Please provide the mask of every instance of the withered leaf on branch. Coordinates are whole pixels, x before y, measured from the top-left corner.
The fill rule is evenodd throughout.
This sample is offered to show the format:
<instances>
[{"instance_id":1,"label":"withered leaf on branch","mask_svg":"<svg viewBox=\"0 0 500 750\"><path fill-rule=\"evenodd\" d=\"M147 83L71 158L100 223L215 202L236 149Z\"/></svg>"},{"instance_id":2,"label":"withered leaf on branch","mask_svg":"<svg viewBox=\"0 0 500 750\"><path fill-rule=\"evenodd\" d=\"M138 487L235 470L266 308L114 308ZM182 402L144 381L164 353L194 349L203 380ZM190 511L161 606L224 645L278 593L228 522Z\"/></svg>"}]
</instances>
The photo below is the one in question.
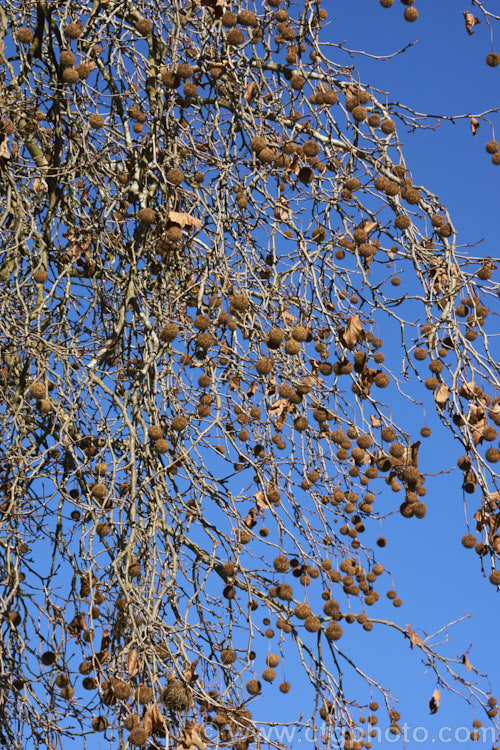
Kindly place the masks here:
<instances>
[{"instance_id":1,"label":"withered leaf on branch","mask_svg":"<svg viewBox=\"0 0 500 750\"><path fill-rule=\"evenodd\" d=\"M472 35L475 25L479 24L480 20L474 16L472 12L468 11L463 11L463 13L466 29L468 35Z\"/></svg>"},{"instance_id":2,"label":"withered leaf on branch","mask_svg":"<svg viewBox=\"0 0 500 750\"><path fill-rule=\"evenodd\" d=\"M253 99L255 95L257 89L257 85L255 81L252 81L248 83L244 93L244 100L246 103L250 103Z\"/></svg>"},{"instance_id":3,"label":"withered leaf on branch","mask_svg":"<svg viewBox=\"0 0 500 750\"><path fill-rule=\"evenodd\" d=\"M362 338L364 333L360 318L357 314L349 318L347 327L343 335L343 340L348 349L353 349Z\"/></svg>"},{"instance_id":4,"label":"withered leaf on branch","mask_svg":"<svg viewBox=\"0 0 500 750\"><path fill-rule=\"evenodd\" d=\"M441 692L439 689L435 689L433 693L429 702L430 713L433 714L437 713L440 705L441 697Z\"/></svg>"},{"instance_id":5,"label":"withered leaf on branch","mask_svg":"<svg viewBox=\"0 0 500 750\"><path fill-rule=\"evenodd\" d=\"M408 623L407 628L411 646L412 649L414 645L421 646L425 645L424 644L422 640L418 634L413 630L411 628L409 624Z\"/></svg>"},{"instance_id":6,"label":"withered leaf on branch","mask_svg":"<svg viewBox=\"0 0 500 750\"><path fill-rule=\"evenodd\" d=\"M447 401L449 396L449 388L445 383L441 383L438 388L434 393L434 397L436 404L439 408L443 408Z\"/></svg>"},{"instance_id":7,"label":"withered leaf on branch","mask_svg":"<svg viewBox=\"0 0 500 750\"><path fill-rule=\"evenodd\" d=\"M202 227L202 222L199 218L195 217L190 214L183 212L170 211L168 215L169 221L173 223L178 224L181 228L186 226L190 227L194 227L200 231Z\"/></svg>"},{"instance_id":8,"label":"withered leaf on branch","mask_svg":"<svg viewBox=\"0 0 500 750\"><path fill-rule=\"evenodd\" d=\"M471 671L473 668L473 667L466 654L463 654L462 657L462 664L466 666L467 672Z\"/></svg>"},{"instance_id":9,"label":"withered leaf on branch","mask_svg":"<svg viewBox=\"0 0 500 750\"><path fill-rule=\"evenodd\" d=\"M155 703L147 709L146 713L143 720L143 725L145 732L149 735L153 735L155 734L164 736L165 730L165 720L157 704Z\"/></svg>"},{"instance_id":10,"label":"withered leaf on branch","mask_svg":"<svg viewBox=\"0 0 500 750\"><path fill-rule=\"evenodd\" d=\"M473 136L476 136L479 128L480 127L480 123L478 119L472 116L471 118L470 116L470 125Z\"/></svg>"},{"instance_id":11,"label":"withered leaf on branch","mask_svg":"<svg viewBox=\"0 0 500 750\"><path fill-rule=\"evenodd\" d=\"M8 148L7 142L8 141L4 140L0 143L0 157L6 159L10 159L11 155Z\"/></svg>"}]
</instances>

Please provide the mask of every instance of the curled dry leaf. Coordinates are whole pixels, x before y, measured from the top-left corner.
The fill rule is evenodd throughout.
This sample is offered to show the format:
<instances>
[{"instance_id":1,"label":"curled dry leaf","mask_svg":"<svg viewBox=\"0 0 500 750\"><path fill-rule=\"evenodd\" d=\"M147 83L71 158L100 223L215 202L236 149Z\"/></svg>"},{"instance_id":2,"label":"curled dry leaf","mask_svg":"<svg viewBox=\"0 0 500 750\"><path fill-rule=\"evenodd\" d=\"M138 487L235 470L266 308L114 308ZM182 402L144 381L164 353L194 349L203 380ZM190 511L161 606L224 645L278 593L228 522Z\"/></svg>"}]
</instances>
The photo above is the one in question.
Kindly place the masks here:
<instances>
[{"instance_id":1,"label":"curled dry leaf","mask_svg":"<svg viewBox=\"0 0 500 750\"><path fill-rule=\"evenodd\" d=\"M440 705L441 697L441 692L439 689L435 689L433 693L429 702L430 713L433 714L437 713Z\"/></svg>"},{"instance_id":2,"label":"curled dry leaf","mask_svg":"<svg viewBox=\"0 0 500 750\"><path fill-rule=\"evenodd\" d=\"M480 23L479 19L473 15L470 11L463 11L463 13L466 29L468 35L473 35L473 29L476 25Z\"/></svg>"},{"instance_id":3,"label":"curled dry leaf","mask_svg":"<svg viewBox=\"0 0 500 750\"><path fill-rule=\"evenodd\" d=\"M257 85L255 81L250 81L252 82L249 82L245 90L244 95L244 100L246 103L250 103L253 99L255 95L257 89Z\"/></svg>"},{"instance_id":4,"label":"curled dry leaf","mask_svg":"<svg viewBox=\"0 0 500 750\"><path fill-rule=\"evenodd\" d=\"M478 119L472 116L471 118L470 116L470 125L473 136L476 136L478 130L480 126L480 123Z\"/></svg>"},{"instance_id":5,"label":"curled dry leaf","mask_svg":"<svg viewBox=\"0 0 500 750\"><path fill-rule=\"evenodd\" d=\"M361 221L360 228L361 228L368 234L369 234L378 226L378 222L372 221L371 221L367 219L362 222Z\"/></svg>"},{"instance_id":6,"label":"curled dry leaf","mask_svg":"<svg viewBox=\"0 0 500 750\"><path fill-rule=\"evenodd\" d=\"M379 417L374 416L373 413L370 417L371 424L373 428L377 428L381 427L382 423L382 422Z\"/></svg>"},{"instance_id":7,"label":"curled dry leaf","mask_svg":"<svg viewBox=\"0 0 500 750\"><path fill-rule=\"evenodd\" d=\"M129 676L132 677L136 676L139 672L138 659L138 652L134 649L129 652L128 657L128 666L127 668Z\"/></svg>"},{"instance_id":8,"label":"curled dry leaf","mask_svg":"<svg viewBox=\"0 0 500 750\"><path fill-rule=\"evenodd\" d=\"M11 155L8 148L6 140L3 140L0 144L0 157L6 159L10 159Z\"/></svg>"},{"instance_id":9,"label":"curled dry leaf","mask_svg":"<svg viewBox=\"0 0 500 750\"><path fill-rule=\"evenodd\" d=\"M466 666L467 672L471 671L473 668L473 667L466 654L463 654L462 657L462 664Z\"/></svg>"},{"instance_id":10,"label":"curled dry leaf","mask_svg":"<svg viewBox=\"0 0 500 750\"><path fill-rule=\"evenodd\" d=\"M170 211L168 215L168 218L170 222L177 224L181 227L195 227L196 229L201 230L202 226L201 220L195 217L190 214L182 212Z\"/></svg>"},{"instance_id":11,"label":"curled dry leaf","mask_svg":"<svg viewBox=\"0 0 500 750\"><path fill-rule=\"evenodd\" d=\"M449 388L445 383L441 383L438 388L434 393L434 397L436 404L439 408L443 408L447 401L449 396Z\"/></svg>"},{"instance_id":12,"label":"curled dry leaf","mask_svg":"<svg viewBox=\"0 0 500 750\"><path fill-rule=\"evenodd\" d=\"M254 494L255 504L256 502L256 507L260 515L262 515L263 510L269 507L263 492L259 490Z\"/></svg>"},{"instance_id":13,"label":"curled dry leaf","mask_svg":"<svg viewBox=\"0 0 500 750\"><path fill-rule=\"evenodd\" d=\"M285 310L282 315L283 320L287 325L291 326L295 325L296 321L296 317L292 314L289 311Z\"/></svg>"},{"instance_id":14,"label":"curled dry leaf","mask_svg":"<svg viewBox=\"0 0 500 750\"><path fill-rule=\"evenodd\" d=\"M412 649L414 645L421 646L425 645L424 644L424 643L420 637L415 631L411 629L410 625L408 623L407 628L411 646Z\"/></svg>"},{"instance_id":15,"label":"curled dry leaf","mask_svg":"<svg viewBox=\"0 0 500 750\"><path fill-rule=\"evenodd\" d=\"M347 328L343 335L343 339L345 344L349 349L353 349L363 336L364 331L362 327L360 318L357 314L349 318Z\"/></svg>"},{"instance_id":16,"label":"curled dry leaf","mask_svg":"<svg viewBox=\"0 0 500 750\"><path fill-rule=\"evenodd\" d=\"M165 728L166 722L157 704L152 704L147 710L143 720L143 725L144 729L149 736L156 734L162 736L165 732Z\"/></svg>"}]
</instances>

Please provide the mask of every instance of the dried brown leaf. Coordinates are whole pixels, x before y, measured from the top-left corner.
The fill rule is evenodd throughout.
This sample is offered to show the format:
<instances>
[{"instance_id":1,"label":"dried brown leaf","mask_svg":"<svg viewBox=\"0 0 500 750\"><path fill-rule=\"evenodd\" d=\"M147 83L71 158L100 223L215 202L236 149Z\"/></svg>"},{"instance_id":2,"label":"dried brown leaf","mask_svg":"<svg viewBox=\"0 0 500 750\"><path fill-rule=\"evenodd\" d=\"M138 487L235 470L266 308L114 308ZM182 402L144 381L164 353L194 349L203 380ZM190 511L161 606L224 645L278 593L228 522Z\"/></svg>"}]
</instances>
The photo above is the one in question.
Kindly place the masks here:
<instances>
[{"instance_id":1,"label":"dried brown leaf","mask_svg":"<svg viewBox=\"0 0 500 750\"><path fill-rule=\"evenodd\" d=\"M418 634L414 631L411 628L409 624L408 623L407 628L407 629L412 649L414 645L420 646L424 645L422 640Z\"/></svg>"},{"instance_id":2,"label":"dried brown leaf","mask_svg":"<svg viewBox=\"0 0 500 750\"><path fill-rule=\"evenodd\" d=\"M480 123L478 119L472 116L470 118L470 125L473 136L476 136L478 130L480 126Z\"/></svg>"},{"instance_id":3,"label":"dried brown leaf","mask_svg":"<svg viewBox=\"0 0 500 750\"><path fill-rule=\"evenodd\" d=\"M368 220L364 220L360 225L360 229L361 227L367 234L371 233L378 225L378 222L376 222Z\"/></svg>"},{"instance_id":4,"label":"dried brown leaf","mask_svg":"<svg viewBox=\"0 0 500 750\"><path fill-rule=\"evenodd\" d=\"M472 12L468 11L463 11L463 13L466 29L468 35L472 35L474 26L480 23L480 20L474 16Z\"/></svg>"},{"instance_id":5,"label":"dried brown leaf","mask_svg":"<svg viewBox=\"0 0 500 750\"><path fill-rule=\"evenodd\" d=\"M158 734L163 735L165 731L165 720L157 704L152 704L147 710L143 720L143 727L148 735Z\"/></svg>"},{"instance_id":6,"label":"dried brown leaf","mask_svg":"<svg viewBox=\"0 0 500 750\"><path fill-rule=\"evenodd\" d=\"M247 84L244 94L244 100L246 103L250 103L253 99L255 95L257 89L257 85L255 81L252 81Z\"/></svg>"},{"instance_id":7,"label":"dried brown leaf","mask_svg":"<svg viewBox=\"0 0 500 750\"><path fill-rule=\"evenodd\" d=\"M441 697L441 692L439 689L435 689L433 693L429 702L430 713L433 714L437 713L440 705Z\"/></svg>"},{"instance_id":8,"label":"dried brown leaf","mask_svg":"<svg viewBox=\"0 0 500 750\"><path fill-rule=\"evenodd\" d=\"M10 159L11 155L8 148L7 142L8 141L4 140L0 143L0 157L4 158L5 159Z\"/></svg>"},{"instance_id":9,"label":"dried brown leaf","mask_svg":"<svg viewBox=\"0 0 500 750\"><path fill-rule=\"evenodd\" d=\"M438 388L434 393L434 397L436 404L439 408L443 408L447 401L449 396L449 389L447 385L443 383L441 383Z\"/></svg>"},{"instance_id":10,"label":"dried brown leaf","mask_svg":"<svg viewBox=\"0 0 500 750\"><path fill-rule=\"evenodd\" d=\"M168 215L168 218L170 222L177 224L182 228L186 226L190 227L194 227L200 231L202 227L202 222L199 218L195 217L190 214L182 212L170 211Z\"/></svg>"},{"instance_id":11,"label":"dried brown leaf","mask_svg":"<svg viewBox=\"0 0 500 750\"><path fill-rule=\"evenodd\" d=\"M471 671L473 668L473 667L466 654L463 654L462 657L462 664L466 666L467 672Z\"/></svg>"},{"instance_id":12,"label":"dried brown leaf","mask_svg":"<svg viewBox=\"0 0 500 750\"><path fill-rule=\"evenodd\" d=\"M374 428L377 428L381 426L382 425L382 421L379 418L372 414L373 415L370 415L371 426Z\"/></svg>"},{"instance_id":13,"label":"dried brown leaf","mask_svg":"<svg viewBox=\"0 0 500 750\"><path fill-rule=\"evenodd\" d=\"M344 333L343 337L345 345L350 349L354 348L363 335L363 330L360 319L358 315L354 315L349 318L348 323L347 329Z\"/></svg>"},{"instance_id":14,"label":"dried brown leaf","mask_svg":"<svg viewBox=\"0 0 500 750\"><path fill-rule=\"evenodd\" d=\"M136 676L139 672L138 659L138 654L136 650L132 649L128 655L128 663L127 668L129 676L132 677Z\"/></svg>"}]
</instances>

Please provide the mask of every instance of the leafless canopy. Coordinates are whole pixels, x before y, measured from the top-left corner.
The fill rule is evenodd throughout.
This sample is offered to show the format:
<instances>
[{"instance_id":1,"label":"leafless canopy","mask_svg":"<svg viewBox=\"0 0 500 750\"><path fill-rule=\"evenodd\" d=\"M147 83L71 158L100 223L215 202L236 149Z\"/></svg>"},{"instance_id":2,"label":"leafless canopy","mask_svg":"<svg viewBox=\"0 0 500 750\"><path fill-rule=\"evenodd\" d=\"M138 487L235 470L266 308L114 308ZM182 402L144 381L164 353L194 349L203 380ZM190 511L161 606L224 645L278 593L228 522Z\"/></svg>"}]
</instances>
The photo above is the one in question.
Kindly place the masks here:
<instances>
[{"instance_id":1,"label":"leafless canopy","mask_svg":"<svg viewBox=\"0 0 500 750\"><path fill-rule=\"evenodd\" d=\"M343 646L344 621L357 617L359 632L384 627L407 636L444 686L478 702L495 718L486 687L410 629L376 615L380 589L392 587L373 550L381 495L394 488L403 526L426 516L425 466L418 464L419 438L394 416L424 401L461 440L464 492L475 495L476 524L462 542L476 550L497 585L498 452L496 425L500 424L499 369L492 346L499 289L493 262L461 251L448 210L425 186L413 184L397 136L426 120L406 107L387 108L385 96L360 82L355 69L336 64L321 41L327 14L318 2L191 0L68 0L4 0L0 9L0 226L0 336L1 356L0 573L3 647L0 656L0 741L13 749L62 747L73 736L85 747L91 732L101 732L110 746L249 747L259 738L260 691L279 696L296 677L304 687L304 716L299 720L284 708L279 721L301 728L322 726L324 747L368 748L376 717L374 702L391 712L392 698ZM346 671L358 680L354 695L343 688ZM487 24L495 20L482 3L473 3ZM392 731L398 733L398 712L391 713Z\"/></svg>"}]
</instances>

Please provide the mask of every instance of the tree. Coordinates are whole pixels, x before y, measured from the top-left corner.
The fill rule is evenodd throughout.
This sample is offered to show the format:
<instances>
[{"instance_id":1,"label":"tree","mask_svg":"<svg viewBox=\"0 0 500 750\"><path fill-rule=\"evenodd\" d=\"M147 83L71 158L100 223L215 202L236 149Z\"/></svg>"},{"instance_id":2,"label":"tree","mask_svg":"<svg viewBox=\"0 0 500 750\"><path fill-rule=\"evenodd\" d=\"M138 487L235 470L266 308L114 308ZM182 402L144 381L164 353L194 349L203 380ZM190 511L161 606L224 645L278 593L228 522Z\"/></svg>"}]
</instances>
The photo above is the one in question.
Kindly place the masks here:
<instances>
[{"instance_id":1,"label":"tree","mask_svg":"<svg viewBox=\"0 0 500 750\"><path fill-rule=\"evenodd\" d=\"M86 746L91 732L103 732L110 746L199 747L220 745L245 749L263 734L261 692L288 694L291 682L276 675L289 660L306 686L303 717L279 716L279 725L321 729L321 747L370 748L379 710L388 711L391 734L401 731L391 693L358 668L355 653L343 647L349 622L361 632L383 627L406 637L436 677L436 686L460 692L495 721L497 701L465 655L461 665L397 620L400 599L378 562L380 499L394 489L402 526L426 517L426 470L419 458L420 441L435 438L426 424L414 435L407 416L425 404L462 445L457 461L465 495L474 495L476 524L464 525L462 544L475 550L493 585L500 584L498 518L498 359L488 323L499 303L494 259L474 257L459 245L451 215L432 191L414 182L397 133L431 125L433 120L401 105L388 105L376 89L361 83L355 70L327 58L321 35L329 13L318 2L241 4L212 0L160 2L6 2L0 10L2 140L0 144L1 222L2 435L0 544L3 647L0 742L12 748L61 747L75 737ZM376 616L384 586L396 620ZM498 19L478 0L473 8L487 25ZM492 138L486 150L498 164L499 144ZM417 9L407 0L404 18L416 21ZM439 689L431 696L431 712L439 710ZM467 31L474 33L475 15L466 13ZM500 57L489 51L486 63L494 68ZM474 130L490 113L472 116Z\"/></svg>"}]
</instances>

